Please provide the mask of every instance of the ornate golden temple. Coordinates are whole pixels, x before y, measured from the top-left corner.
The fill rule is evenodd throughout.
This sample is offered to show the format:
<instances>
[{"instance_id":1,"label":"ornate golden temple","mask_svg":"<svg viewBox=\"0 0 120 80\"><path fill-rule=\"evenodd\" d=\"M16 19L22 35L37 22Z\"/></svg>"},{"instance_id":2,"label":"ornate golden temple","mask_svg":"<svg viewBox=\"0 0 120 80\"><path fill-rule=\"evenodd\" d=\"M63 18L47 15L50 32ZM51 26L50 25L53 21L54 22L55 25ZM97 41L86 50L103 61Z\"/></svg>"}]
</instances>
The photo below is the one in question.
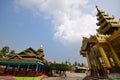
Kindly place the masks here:
<instances>
[{"instance_id":1,"label":"ornate golden temple","mask_svg":"<svg viewBox=\"0 0 120 80\"><path fill-rule=\"evenodd\" d=\"M98 33L95 35L91 35L89 38L83 37L82 45L81 48L80 53L82 56L87 58L88 66L91 71L91 75L101 76L105 76L105 75L113 73L118 73L119 75L120 71L120 20L116 20L115 21L114 16L110 16L102 10L100 10L96 5L97 13L97 19L98 21L97 26L100 26L97 30Z\"/></svg>"}]
</instances>

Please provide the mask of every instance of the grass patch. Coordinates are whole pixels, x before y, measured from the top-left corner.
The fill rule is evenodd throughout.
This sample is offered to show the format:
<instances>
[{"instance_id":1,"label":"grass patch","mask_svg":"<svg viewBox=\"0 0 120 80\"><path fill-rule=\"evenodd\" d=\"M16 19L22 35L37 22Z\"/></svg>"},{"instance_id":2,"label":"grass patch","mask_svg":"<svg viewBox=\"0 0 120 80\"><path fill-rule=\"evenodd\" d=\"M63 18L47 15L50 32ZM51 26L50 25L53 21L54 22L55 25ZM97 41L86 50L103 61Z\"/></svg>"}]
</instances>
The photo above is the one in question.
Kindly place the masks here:
<instances>
[{"instance_id":1,"label":"grass patch","mask_svg":"<svg viewBox=\"0 0 120 80\"><path fill-rule=\"evenodd\" d=\"M29 77L20 77L14 76L12 77L16 80L40 80L44 77L42 76ZM6 77L4 76L0 76L0 78Z\"/></svg>"},{"instance_id":2,"label":"grass patch","mask_svg":"<svg viewBox=\"0 0 120 80\"><path fill-rule=\"evenodd\" d=\"M41 80L42 78L42 76L29 77L15 77L17 76L13 77L17 80Z\"/></svg>"}]
</instances>

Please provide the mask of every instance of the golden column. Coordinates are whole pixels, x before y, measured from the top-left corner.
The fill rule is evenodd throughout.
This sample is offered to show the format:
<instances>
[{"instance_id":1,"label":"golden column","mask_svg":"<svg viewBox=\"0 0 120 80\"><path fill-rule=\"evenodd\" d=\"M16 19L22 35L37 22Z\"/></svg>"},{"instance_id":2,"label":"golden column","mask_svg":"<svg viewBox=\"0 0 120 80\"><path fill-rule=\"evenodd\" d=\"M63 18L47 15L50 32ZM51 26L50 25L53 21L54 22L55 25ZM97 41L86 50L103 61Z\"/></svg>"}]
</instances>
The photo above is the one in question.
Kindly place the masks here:
<instances>
[{"instance_id":1,"label":"golden column","mask_svg":"<svg viewBox=\"0 0 120 80\"><path fill-rule=\"evenodd\" d=\"M113 56L116 61L118 66L120 67L120 62L118 57L112 46L110 42L107 42L112 52Z\"/></svg>"},{"instance_id":2,"label":"golden column","mask_svg":"<svg viewBox=\"0 0 120 80\"><path fill-rule=\"evenodd\" d=\"M98 58L97 57L96 52L94 57L96 64L96 65L99 70L100 68L100 63Z\"/></svg>"},{"instance_id":3,"label":"golden column","mask_svg":"<svg viewBox=\"0 0 120 80\"><path fill-rule=\"evenodd\" d=\"M105 67L110 68L111 68L111 66L106 54L102 46L103 45L100 45L98 46L101 54L103 58L105 65Z\"/></svg>"},{"instance_id":4,"label":"golden column","mask_svg":"<svg viewBox=\"0 0 120 80\"><path fill-rule=\"evenodd\" d=\"M89 56L87 50L86 52L86 56L88 64L89 69L91 69L91 64Z\"/></svg>"}]
</instances>

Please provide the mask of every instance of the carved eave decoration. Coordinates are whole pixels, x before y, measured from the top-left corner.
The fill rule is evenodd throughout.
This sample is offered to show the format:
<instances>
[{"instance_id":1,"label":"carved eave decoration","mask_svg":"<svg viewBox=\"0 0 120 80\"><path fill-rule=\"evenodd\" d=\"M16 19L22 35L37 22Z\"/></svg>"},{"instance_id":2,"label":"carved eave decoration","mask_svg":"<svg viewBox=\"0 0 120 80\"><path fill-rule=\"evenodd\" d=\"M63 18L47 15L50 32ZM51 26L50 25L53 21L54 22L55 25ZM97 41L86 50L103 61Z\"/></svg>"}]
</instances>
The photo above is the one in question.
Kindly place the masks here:
<instances>
[{"instance_id":1,"label":"carved eave decoration","mask_svg":"<svg viewBox=\"0 0 120 80\"><path fill-rule=\"evenodd\" d=\"M116 39L116 38L120 37L120 29L116 30L118 31L114 31L114 32L107 40L107 41L111 41Z\"/></svg>"},{"instance_id":2,"label":"carved eave decoration","mask_svg":"<svg viewBox=\"0 0 120 80\"><path fill-rule=\"evenodd\" d=\"M107 42L107 38L108 38L112 35L108 35L98 34L96 36L98 43L103 43Z\"/></svg>"},{"instance_id":3,"label":"carved eave decoration","mask_svg":"<svg viewBox=\"0 0 120 80\"><path fill-rule=\"evenodd\" d=\"M98 11L98 12L96 16L102 15L100 14L102 13L106 13L102 10L97 9Z\"/></svg>"},{"instance_id":4,"label":"carved eave decoration","mask_svg":"<svg viewBox=\"0 0 120 80\"><path fill-rule=\"evenodd\" d=\"M87 54L85 54L86 52L89 48L90 47L96 44L97 40L96 40L95 36L91 35L90 38L83 37L83 40L82 44L83 42L81 49L80 54L84 56Z\"/></svg>"},{"instance_id":5,"label":"carved eave decoration","mask_svg":"<svg viewBox=\"0 0 120 80\"><path fill-rule=\"evenodd\" d=\"M82 55L84 57L86 57L86 51L82 50L80 51L80 55Z\"/></svg>"},{"instance_id":6,"label":"carved eave decoration","mask_svg":"<svg viewBox=\"0 0 120 80\"><path fill-rule=\"evenodd\" d=\"M14 54L14 55L8 58L8 60L12 60L13 59L14 61L14 57L18 57L20 61L21 60L23 59L23 58L17 54Z\"/></svg>"}]
</instances>

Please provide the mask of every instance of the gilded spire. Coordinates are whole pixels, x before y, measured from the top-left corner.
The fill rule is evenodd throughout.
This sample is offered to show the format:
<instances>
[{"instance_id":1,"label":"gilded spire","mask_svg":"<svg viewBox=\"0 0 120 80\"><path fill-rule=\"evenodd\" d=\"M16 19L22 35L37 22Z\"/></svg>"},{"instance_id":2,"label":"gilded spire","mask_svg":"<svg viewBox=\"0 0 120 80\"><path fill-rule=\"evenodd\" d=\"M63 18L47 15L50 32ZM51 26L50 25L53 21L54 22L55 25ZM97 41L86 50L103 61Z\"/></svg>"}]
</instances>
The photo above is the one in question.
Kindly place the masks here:
<instances>
[{"instance_id":1,"label":"gilded spire","mask_svg":"<svg viewBox=\"0 0 120 80\"><path fill-rule=\"evenodd\" d=\"M100 10L98 8L97 4L96 7L96 8L99 13Z\"/></svg>"},{"instance_id":2,"label":"gilded spire","mask_svg":"<svg viewBox=\"0 0 120 80\"><path fill-rule=\"evenodd\" d=\"M40 44L40 48L37 50L37 54L42 54L40 53L44 54L43 46L44 45Z\"/></svg>"},{"instance_id":3,"label":"gilded spire","mask_svg":"<svg viewBox=\"0 0 120 80\"><path fill-rule=\"evenodd\" d=\"M98 12L96 16L99 18L97 18L98 22L97 24L96 22L97 26L100 26L97 30L98 33L103 34L107 34L108 35L113 33L115 29L116 31L119 27L120 29L120 26L119 21L114 20L114 16L110 16L102 10L100 10L96 5L96 8Z\"/></svg>"},{"instance_id":4,"label":"gilded spire","mask_svg":"<svg viewBox=\"0 0 120 80\"><path fill-rule=\"evenodd\" d=\"M43 49L43 46L41 42L40 47L40 49Z\"/></svg>"},{"instance_id":5,"label":"gilded spire","mask_svg":"<svg viewBox=\"0 0 120 80\"><path fill-rule=\"evenodd\" d=\"M43 52L43 46L44 45L40 44L40 47L37 52Z\"/></svg>"}]
</instances>

